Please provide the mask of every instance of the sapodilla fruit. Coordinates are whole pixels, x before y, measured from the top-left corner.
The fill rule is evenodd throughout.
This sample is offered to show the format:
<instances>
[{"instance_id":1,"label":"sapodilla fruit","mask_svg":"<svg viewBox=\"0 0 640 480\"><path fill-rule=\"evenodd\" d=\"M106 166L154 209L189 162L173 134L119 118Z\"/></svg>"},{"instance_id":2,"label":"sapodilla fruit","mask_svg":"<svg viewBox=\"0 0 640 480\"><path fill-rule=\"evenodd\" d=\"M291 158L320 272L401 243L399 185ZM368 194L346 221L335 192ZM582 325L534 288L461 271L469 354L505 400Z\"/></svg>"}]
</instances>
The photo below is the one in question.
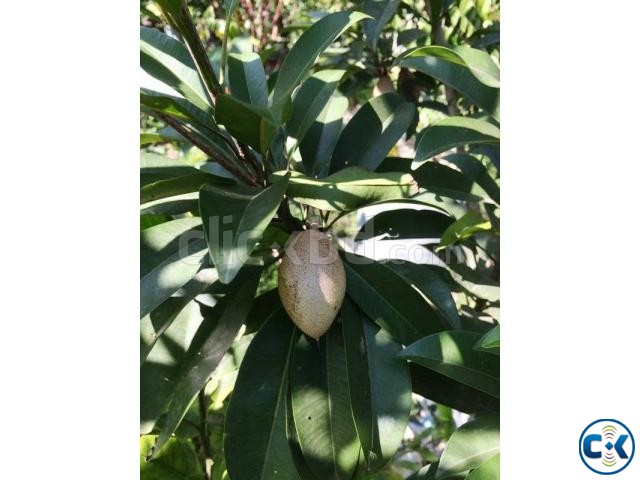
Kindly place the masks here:
<instances>
[{"instance_id":1,"label":"sapodilla fruit","mask_svg":"<svg viewBox=\"0 0 640 480\"><path fill-rule=\"evenodd\" d=\"M346 286L346 277L343 263L329 237L325 233L312 229L294 233L285 248L285 254L279 267L278 288L280 297L286 312L299 329L309 336L318 339L327 332L336 317L344 299Z\"/></svg>"}]
</instances>

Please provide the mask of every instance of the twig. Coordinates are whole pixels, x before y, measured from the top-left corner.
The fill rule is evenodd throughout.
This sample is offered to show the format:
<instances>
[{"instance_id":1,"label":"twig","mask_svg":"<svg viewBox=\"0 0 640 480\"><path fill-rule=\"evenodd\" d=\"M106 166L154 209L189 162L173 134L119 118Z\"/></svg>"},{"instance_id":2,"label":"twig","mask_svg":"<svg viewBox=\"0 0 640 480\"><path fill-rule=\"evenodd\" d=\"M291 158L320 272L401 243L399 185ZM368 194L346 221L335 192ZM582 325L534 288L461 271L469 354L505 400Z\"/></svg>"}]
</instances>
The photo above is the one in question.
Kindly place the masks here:
<instances>
[{"instance_id":1,"label":"twig","mask_svg":"<svg viewBox=\"0 0 640 480\"><path fill-rule=\"evenodd\" d=\"M223 166L228 171L249 185L257 186L258 184L257 180L247 173L242 172L238 167L228 162L225 158L221 156L205 142L204 142L178 121L167 115L161 113L157 113L158 117L177 131L205 153Z\"/></svg>"},{"instance_id":2,"label":"twig","mask_svg":"<svg viewBox=\"0 0 640 480\"><path fill-rule=\"evenodd\" d=\"M201 389L198 395L200 418L200 425L199 430L200 438L205 456L205 473L208 479L210 477L210 473L207 468L207 460L213 460L213 456L210 448L208 432L207 431L207 417L206 402L205 398L204 389Z\"/></svg>"}]
</instances>

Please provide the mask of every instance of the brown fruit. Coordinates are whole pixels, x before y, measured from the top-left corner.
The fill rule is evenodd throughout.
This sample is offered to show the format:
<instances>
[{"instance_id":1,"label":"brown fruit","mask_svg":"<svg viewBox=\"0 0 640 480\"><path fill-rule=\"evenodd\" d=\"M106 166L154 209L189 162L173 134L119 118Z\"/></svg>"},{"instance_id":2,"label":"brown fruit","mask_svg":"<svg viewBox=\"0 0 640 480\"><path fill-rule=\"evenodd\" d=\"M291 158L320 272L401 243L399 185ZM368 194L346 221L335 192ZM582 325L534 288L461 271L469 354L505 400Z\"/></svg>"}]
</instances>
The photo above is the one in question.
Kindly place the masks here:
<instances>
[{"instance_id":1,"label":"brown fruit","mask_svg":"<svg viewBox=\"0 0 640 480\"><path fill-rule=\"evenodd\" d=\"M327 332L336 317L344 299L346 284L345 269L336 249L326 234L314 229L294 233L285 248L285 254L279 268L278 287L280 298L288 315L300 330L309 336L318 339Z\"/></svg>"}]
</instances>

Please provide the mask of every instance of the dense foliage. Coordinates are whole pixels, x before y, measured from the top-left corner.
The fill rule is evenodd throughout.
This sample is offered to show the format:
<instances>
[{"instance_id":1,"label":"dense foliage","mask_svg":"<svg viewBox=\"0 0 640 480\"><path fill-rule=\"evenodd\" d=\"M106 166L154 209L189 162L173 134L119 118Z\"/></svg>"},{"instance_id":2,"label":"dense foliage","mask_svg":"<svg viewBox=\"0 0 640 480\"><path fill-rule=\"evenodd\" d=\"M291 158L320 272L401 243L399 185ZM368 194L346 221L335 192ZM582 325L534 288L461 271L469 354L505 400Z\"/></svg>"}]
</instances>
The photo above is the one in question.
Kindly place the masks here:
<instances>
[{"instance_id":1,"label":"dense foliage","mask_svg":"<svg viewBox=\"0 0 640 480\"><path fill-rule=\"evenodd\" d=\"M367 0L358 2L225 0L221 1L141 0L141 148L140 193L141 479L278 479L499 479L499 27L499 2L488 0ZM332 329L317 342L300 333L284 312L277 291L277 267L291 233L307 228L314 222L335 241L346 268L347 295Z\"/></svg>"}]
</instances>

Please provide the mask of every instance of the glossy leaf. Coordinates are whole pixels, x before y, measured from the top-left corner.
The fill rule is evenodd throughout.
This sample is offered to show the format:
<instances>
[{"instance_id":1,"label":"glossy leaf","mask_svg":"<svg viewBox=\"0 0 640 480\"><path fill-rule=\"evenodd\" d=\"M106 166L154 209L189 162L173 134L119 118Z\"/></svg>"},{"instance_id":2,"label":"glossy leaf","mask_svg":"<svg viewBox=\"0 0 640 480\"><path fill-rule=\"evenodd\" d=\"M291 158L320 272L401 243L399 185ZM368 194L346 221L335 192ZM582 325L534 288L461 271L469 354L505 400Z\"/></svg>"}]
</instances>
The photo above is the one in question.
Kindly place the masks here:
<instances>
[{"instance_id":1,"label":"glossy leaf","mask_svg":"<svg viewBox=\"0 0 640 480\"><path fill-rule=\"evenodd\" d=\"M142 318L158 306L194 277L202 265L202 261L206 253L206 247L201 230L196 229L201 223L200 218L186 218L168 222L143 230L140 234L140 256L141 260L140 271L140 317Z\"/></svg>"},{"instance_id":2,"label":"glossy leaf","mask_svg":"<svg viewBox=\"0 0 640 480\"><path fill-rule=\"evenodd\" d=\"M486 352L490 353L499 354L500 350L500 326L498 325L490 330L479 339L474 348L477 350Z\"/></svg>"},{"instance_id":3,"label":"glossy leaf","mask_svg":"<svg viewBox=\"0 0 640 480\"><path fill-rule=\"evenodd\" d=\"M386 464L393 456L400 445L408 423L411 406L411 383L408 366L396 358L401 349L401 345L393 341L387 333L371 322L357 306L347 296L341 311L344 342L346 346L346 359L352 411L368 472L375 472Z\"/></svg>"},{"instance_id":4,"label":"glossy leaf","mask_svg":"<svg viewBox=\"0 0 640 480\"><path fill-rule=\"evenodd\" d=\"M459 382L498 398L500 393L499 374L499 360L496 356L474 350L475 343L480 339L481 335L473 332L459 331L446 331L425 337L406 347L399 356L449 377Z\"/></svg>"},{"instance_id":5,"label":"glossy leaf","mask_svg":"<svg viewBox=\"0 0 640 480\"><path fill-rule=\"evenodd\" d=\"M376 237L395 239L438 239L450 224L454 223L454 218L439 211L428 209L409 208L423 206L416 203L406 202L404 209L399 203L396 208L378 213L365 223L358 234L358 240Z\"/></svg>"},{"instance_id":6,"label":"glossy leaf","mask_svg":"<svg viewBox=\"0 0 640 480\"><path fill-rule=\"evenodd\" d=\"M322 70L310 76L303 84L302 84L293 101L293 109L292 114L287 124L287 134L301 141L310 127L327 106L338 84L345 72L344 70Z\"/></svg>"},{"instance_id":7,"label":"glossy leaf","mask_svg":"<svg viewBox=\"0 0 640 480\"><path fill-rule=\"evenodd\" d=\"M239 372L226 414L224 449L229 476L235 480L296 480L298 477L288 444L286 429L286 402L288 382L289 361L297 333L294 326L281 308L271 315L255 336L246 353Z\"/></svg>"},{"instance_id":8,"label":"glossy leaf","mask_svg":"<svg viewBox=\"0 0 640 480\"><path fill-rule=\"evenodd\" d=\"M194 398L214 371L231 345L250 310L259 279L259 271L249 270L236 279L225 296L213 308L200 305L204 318L185 356L185 360L167 412L167 416L157 440L154 452L158 452L181 422Z\"/></svg>"},{"instance_id":9,"label":"glossy leaf","mask_svg":"<svg viewBox=\"0 0 640 480\"><path fill-rule=\"evenodd\" d=\"M343 127L342 118L348 107L349 102L346 97L339 95L334 95L328 102L324 109L310 127L300 144L300 152L307 175L317 178L326 177L329 173L331 157L336 145Z\"/></svg>"},{"instance_id":10,"label":"glossy leaf","mask_svg":"<svg viewBox=\"0 0 640 480\"><path fill-rule=\"evenodd\" d=\"M187 6L186 0L156 0L156 4L160 7L165 18L171 27L180 34L199 74L200 78L204 85L212 105L216 93L220 91L220 86L213 71L213 68L196 29Z\"/></svg>"},{"instance_id":11,"label":"glossy leaf","mask_svg":"<svg viewBox=\"0 0 640 480\"><path fill-rule=\"evenodd\" d=\"M179 311L175 313L175 317L151 346L145 343L149 341L148 331L141 331L141 349L147 350L146 356L142 350L140 355L145 357L140 367L140 434L147 434L153 431L170 404L186 353L202 320L202 315L196 302L188 301Z\"/></svg>"},{"instance_id":12,"label":"glossy leaf","mask_svg":"<svg viewBox=\"0 0 640 480\"><path fill-rule=\"evenodd\" d=\"M210 285L217 280L217 275L214 269L203 269L173 295L151 312L143 317L140 322L140 347L141 363L145 360L158 340L183 310L197 295L201 293Z\"/></svg>"},{"instance_id":13,"label":"glossy leaf","mask_svg":"<svg viewBox=\"0 0 640 480\"><path fill-rule=\"evenodd\" d=\"M401 96L394 92L389 92L373 98L360 108L343 130L333 153L331 164L331 171L335 172L349 166L359 166L374 171L384 159L390 150L408 129L414 117L415 111L414 105L405 101Z\"/></svg>"},{"instance_id":14,"label":"glossy leaf","mask_svg":"<svg viewBox=\"0 0 640 480\"><path fill-rule=\"evenodd\" d=\"M240 141L249 145L257 151L261 152L265 143L268 144L275 128L275 124L270 112L265 108L256 106L236 99L229 95L220 95L217 97L216 110L216 117L220 124L224 125L229 132Z\"/></svg>"},{"instance_id":15,"label":"glossy leaf","mask_svg":"<svg viewBox=\"0 0 640 480\"><path fill-rule=\"evenodd\" d=\"M484 416L463 425L453 433L441 457L436 475L436 480L442 480L478 467L499 453L500 434L499 429L499 418L495 416Z\"/></svg>"},{"instance_id":16,"label":"glossy leaf","mask_svg":"<svg viewBox=\"0 0 640 480\"><path fill-rule=\"evenodd\" d=\"M153 77L161 81L183 95L185 99L204 111L212 114L213 110L192 59L184 45L177 40L153 28L140 27L141 54L140 63L142 68Z\"/></svg>"},{"instance_id":17,"label":"glossy leaf","mask_svg":"<svg viewBox=\"0 0 640 480\"><path fill-rule=\"evenodd\" d=\"M422 57L415 57L403 58L397 62L398 66L414 69L425 74L433 77L456 90L464 96L470 101L483 109L488 113L495 118L499 118L499 111L500 89L489 87L481 82L476 77L469 69L465 67L438 57L430 56L424 56Z\"/></svg>"},{"instance_id":18,"label":"glossy leaf","mask_svg":"<svg viewBox=\"0 0 640 480\"><path fill-rule=\"evenodd\" d=\"M435 402L469 414L485 414L499 412L500 402L497 398L478 390L456 381L449 377L411 362L410 367L412 382L412 391Z\"/></svg>"},{"instance_id":19,"label":"glossy leaf","mask_svg":"<svg viewBox=\"0 0 640 480\"><path fill-rule=\"evenodd\" d=\"M161 455L149 461L145 460L147 454L154 444L156 436L151 435L145 435L140 438L140 480L202 480L205 478L196 452L191 441L176 438L172 438L166 446Z\"/></svg>"},{"instance_id":20,"label":"glossy leaf","mask_svg":"<svg viewBox=\"0 0 640 480\"><path fill-rule=\"evenodd\" d=\"M432 308L418 292L400 276L387 265L356 255L350 254L346 255L345 268L347 276L347 292L356 304L375 322L387 331L398 342L407 345L425 336L442 330L447 327Z\"/></svg>"},{"instance_id":21,"label":"glossy leaf","mask_svg":"<svg viewBox=\"0 0 640 480\"><path fill-rule=\"evenodd\" d=\"M499 128L492 124L481 120L465 117L449 117L436 122L421 132L416 142L416 153L412 168L416 169L427 160L443 152L459 146L473 144L499 144L500 138Z\"/></svg>"},{"instance_id":22,"label":"glossy leaf","mask_svg":"<svg viewBox=\"0 0 640 480\"><path fill-rule=\"evenodd\" d=\"M468 68L471 73L481 82L488 87L499 88L500 84L499 78L500 72L498 67L488 53L484 51L465 46L453 46L449 48L444 46L428 45L430 46L419 47L404 53L401 58L410 58L426 56L436 57L455 64Z\"/></svg>"},{"instance_id":23,"label":"glossy leaf","mask_svg":"<svg viewBox=\"0 0 640 480\"><path fill-rule=\"evenodd\" d=\"M478 213L474 211L469 211L468 213L447 228L447 229L443 234L438 248L440 249L466 239L478 233L491 230L491 222L483 217Z\"/></svg>"},{"instance_id":24,"label":"glossy leaf","mask_svg":"<svg viewBox=\"0 0 640 480\"><path fill-rule=\"evenodd\" d=\"M358 438L352 418L344 340L342 334L342 329L339 321L335 321L330 330L318 342L302 334L296 343L291 362L291 403L297 438L307 465L318 478L338 480L350 480L358 463L359 447Z\"/></svg>"},{"instance_id":25,"label":"glossy leaf","mask_svg":"<svg viewBox=\"0 0 640 480\"><path fill-rule=\"evenodd\" d=\"M313 179L296 172L292 172L287 191L287 195L301 203L325 210L343 211L352 210L370 203L386 200L406 198L417 192L417 186L410 174L392 173L379 174L370 172L360 167L350 167L342 170L321 180ZM284 175L284 170L273 174L274 178Z\"/></svg>"},{"instance_id":26,"label":"glossy leaf","mask_svg":"<svg viewBox=\"0 0 640 480\"><path fill-rule=\"evenodd\" d=\"M259 55L255 53L245 53L237 54L231 53L228 58L228 67L229 85L232 96L240 101L260 107L267 107L268 94L266 78L265 72Z\"/></svg>"},{"instance_id":27,"label":"glossy leaf","mask_svg":"<svg viewBox=\"0 0 640 480\"><path fill-rule=\"evenodd\" d=\"M207 173L199 172L194 168L192 173L159 181L143 186L140 191L140 203L143 204L154 201L175 196L198 191L204 184L211 183L233 183L221 178Z\"/></svg>"},{"instance_id":28,"label":"glossy leaf","mask_svg":"<svg viewBox=\"0 0 640 480\"><path fill-rule=\"evenodd\" d=\"M375 52L377 46L378 38L384 27L394 15L401 0L367 0L363 5L364 12L370 15L372 19L363 21L363 28L367 40Z\"/></svg>"},{"instance_id":29,"label":"glossy leaf","mask_svg":"<svg viewBox=\"0 0 640 480\"><path fill-rule=\"evenodd\" d=\"M498 453L484 462L477 468L471 471L464 480L500 480L500 454Z\"/></svg>"},{"instance_id":30,"label":"glossy leaf","mask_svg":"<svg viewBox=\"0 0 640 480\"><path fill-rule=\"evenodd\" d=\"M149 89L141 88L140 93L140 99L141 109L166 115L180 120L184 122L190 122L199 125L205 125L210 126L213 120L207 113L190 102L183 98L165 93L154 91Z\"/></svg>"},{"instance_id":31,"label":"glossy leaf","mask_svg":"<svg viewBox=\"0 0 640 480\"><path fill-rule=\"evenodd\" d=\"M367 15L357 12L336 12L328 15L315 23L305 31L287 54L279 71L274 90L272 104L281 111L281 105L289 98L294 88L307 73L314 63L316 59L338 36L355 23L366 18Z\"/></svg>"},{"instance_id":32,"label":"glossy leaf","mask_svg":"<svg viewBox=\"0 0 640 480\"><path fill-rule=\"evenodd\" d=\"M492 200L498 204L500 203L500 191L499 186L489 173L481 161L472 155L466 154L452 154L445 157L445 160L453 164L459 168L464 176L476 183Z\"/></svg>"},{"instance_id":33,"label":"glossy leaf","mask_svg":"<svg viewBox=\"0 0 640 480\"><path fill-rule=\"evenodd\" d=\"M393 263L389 262L388 266L419 290L436 308L441 315L449 324L451 328L459 329L461 325L456 305L449 287L436 270L440 268L432 265L410 263L412 262Z\"/></svg>"},{"instance_id":34,"label":"glossy leaf","mask_svg":"<svg viewBox=\"0 0 640 480\"><path fill-rule=\"evenodd\" d=\"M200 210L206 238L211 257L217 269L221 282L230 283L247 260L278 208L286 190L289 177L285 175L265 190L242 193L206 184L200 191Z\"/></svg>"}]
</instances>

